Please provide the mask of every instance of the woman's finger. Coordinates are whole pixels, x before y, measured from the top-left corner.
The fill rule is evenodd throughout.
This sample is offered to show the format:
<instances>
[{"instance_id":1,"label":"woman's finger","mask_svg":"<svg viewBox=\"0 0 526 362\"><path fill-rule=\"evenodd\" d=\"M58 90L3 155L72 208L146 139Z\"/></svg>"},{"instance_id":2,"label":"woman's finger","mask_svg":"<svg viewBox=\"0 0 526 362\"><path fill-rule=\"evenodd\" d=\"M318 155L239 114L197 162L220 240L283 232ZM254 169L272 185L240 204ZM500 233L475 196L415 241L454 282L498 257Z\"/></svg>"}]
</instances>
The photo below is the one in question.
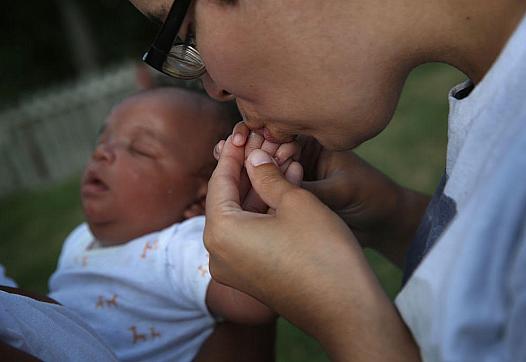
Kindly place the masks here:
<instances>
[{"instance_id":1,"label":"woman's finger","mask_svg":"<svg viewBox=\"0 0 526 362\"><path fill-rule=\"evenodd\" d=\"M248 192L244 200L243 201L242 206L243 210L252 212L261 213L266 213L268 209L268 207L264 201L261 198L253 188L251 188Z\"/></svg>"},{"instance_id":2,"label":"woman's finger","mask_svg":"<svg viewBox=\"0 0 526 362\"><path fill-rule=\"evenodd\" d=\"M220 140L216 145L214 148L213 153L214 158L217 160L219 160L224 144L225 144L225 140Z\"/></svg>"},{"instance_id":3,"label":"woman's finger","mask_svg":"<svg viewBox=\"0 0 526 362\"><path fill-rule=\"evenodd\" d=\"M248 157L245 163L250 180L255 191L270 208L278 209L284 194L297 186L289 182L284 176L273 160L271 156L262 150L254 150Z\"/></svg>"},{"instance_id":4,"label":"woman's finger","mask_svg":"<svg viewBox=\"0 0 526 362\"><path fill-rule=\"evenodd\" d=\"M232 140L233 144L239 147L244 146L247 140L248 135L249 137L250 130L243 121L241 121L236 124L233 129L232 136Z\"/></svg>"},{"instance_id":5,"label":"woman's finger","mask_svg":"<svg viewBox=\"0 0 526 362\"><path fill-rule=\"evenodd\" d=\"M211 177L209 184L206 206L213 216L213 211L217 208L226 207L226 206L240 209L240 196L239 192L241 173L244 162L244 147L235 146L232 142L232 136L229 136L224 145L219 159L218 164Z\"/></svg>"}]
</instances>

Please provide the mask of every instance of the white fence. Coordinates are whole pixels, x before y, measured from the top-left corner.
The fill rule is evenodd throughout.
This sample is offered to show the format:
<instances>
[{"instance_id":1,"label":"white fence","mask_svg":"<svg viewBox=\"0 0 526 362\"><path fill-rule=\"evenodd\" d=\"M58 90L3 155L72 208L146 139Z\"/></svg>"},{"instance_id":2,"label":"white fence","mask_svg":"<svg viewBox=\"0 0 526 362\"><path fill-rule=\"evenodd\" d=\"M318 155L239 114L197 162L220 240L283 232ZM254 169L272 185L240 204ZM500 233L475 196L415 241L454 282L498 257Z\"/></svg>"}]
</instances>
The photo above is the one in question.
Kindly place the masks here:
<instances>
[{"instance_id":1,"label":"white fence","mask_svg":"<svg viewBox=\"0 0 526 362\"><path fill-rule=\"evenodd\" d=\"M92 150L99 129L112 105L136 90L135 64L128 64L69 86L42 94L13 109L0 113L0 196L22 187L30 187L60 180L79 172L82 168Z\"/></svg>"}]
</instances>

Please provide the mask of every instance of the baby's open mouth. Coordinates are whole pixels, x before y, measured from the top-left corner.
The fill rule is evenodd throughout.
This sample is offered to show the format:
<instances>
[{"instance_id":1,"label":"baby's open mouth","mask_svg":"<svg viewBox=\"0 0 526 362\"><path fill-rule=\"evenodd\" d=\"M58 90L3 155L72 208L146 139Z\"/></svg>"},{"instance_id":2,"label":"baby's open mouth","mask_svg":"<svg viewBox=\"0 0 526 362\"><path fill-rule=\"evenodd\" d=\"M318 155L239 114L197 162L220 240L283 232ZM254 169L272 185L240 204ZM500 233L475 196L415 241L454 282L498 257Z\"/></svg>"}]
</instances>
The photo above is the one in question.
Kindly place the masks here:
<instances>
[{"instance_id":1,"label":"baby's open mouth","mask_svg":"<svg viewBox=\"0 0 526 362\"><path fill-rule=\"evenodd\" d=\"M109 190L109 188L107 184L102 181L102 180L96 173L92 172L88 172L82 187L82 192L83 194L88 193L86 194L102 192Z\"/></svg>"}]
</instances>

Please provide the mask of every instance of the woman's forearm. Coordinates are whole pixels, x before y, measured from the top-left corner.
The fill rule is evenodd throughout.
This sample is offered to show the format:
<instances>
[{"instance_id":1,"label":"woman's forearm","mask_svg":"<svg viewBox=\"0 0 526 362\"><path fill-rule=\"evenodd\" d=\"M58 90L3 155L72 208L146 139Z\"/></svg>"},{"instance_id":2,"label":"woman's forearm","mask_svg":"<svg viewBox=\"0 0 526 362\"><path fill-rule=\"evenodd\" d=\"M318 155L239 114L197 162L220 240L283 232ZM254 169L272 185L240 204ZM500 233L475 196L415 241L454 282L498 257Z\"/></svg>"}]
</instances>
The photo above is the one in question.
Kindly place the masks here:
<instances>
[{"instance_id":1,"label":"woman's forearm","mask_svg":"<svg viewBox=\"0 0 526 362\"><path fill-rule=\"evenodd\" d=\"M393 205L394 207L381 230L375 239L368 243L368 246L380 253L394 264L401 268L404 266L405 256L407 251L425 212L427 206L430 200L430 197L421 193L408 189L399 186L397 193L397 200Z\"/></svg>"},{"instance_id":2,"label":"woman's forearm","mask_svg":"<svg viewBox=\"0 0 526 362\"><path fill-rule=\"evenodd\" d=\"M420 361L419 350L408 329L393 304L385 294L363 256L354 255L351 263L337 267L326 273L319 274L315 284L321 285L303 298L294 297L295 300L302 300L303 306L298 306L285 302L287 308L281 311L286 317L319 340L333 361Z\"/></svg>"}]
</instances>

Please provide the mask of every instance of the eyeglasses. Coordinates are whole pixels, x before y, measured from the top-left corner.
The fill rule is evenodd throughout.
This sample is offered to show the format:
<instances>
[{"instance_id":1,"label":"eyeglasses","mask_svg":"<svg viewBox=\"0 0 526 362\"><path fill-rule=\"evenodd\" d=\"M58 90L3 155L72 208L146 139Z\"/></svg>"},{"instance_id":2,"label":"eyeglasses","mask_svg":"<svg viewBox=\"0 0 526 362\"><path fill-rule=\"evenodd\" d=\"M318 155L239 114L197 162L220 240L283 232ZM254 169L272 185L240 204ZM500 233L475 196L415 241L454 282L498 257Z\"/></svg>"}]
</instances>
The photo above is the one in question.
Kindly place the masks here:
<instances>
[{"instance_id":1,"label":"eyeglasses","mask_svg":"<svg viewBox=\"0 0 526 362\"><path fill-rule=\"evenodd\" d=\"M180 79L187 80L198 78L206 72L204 63L195 45L193 34L189 33L184 41L177 35L179 32L190 4L192 0L174 0L167 17L148 52L143 57L143 61L159 71L172 77Z\"/></svg>"}]
</instances>

